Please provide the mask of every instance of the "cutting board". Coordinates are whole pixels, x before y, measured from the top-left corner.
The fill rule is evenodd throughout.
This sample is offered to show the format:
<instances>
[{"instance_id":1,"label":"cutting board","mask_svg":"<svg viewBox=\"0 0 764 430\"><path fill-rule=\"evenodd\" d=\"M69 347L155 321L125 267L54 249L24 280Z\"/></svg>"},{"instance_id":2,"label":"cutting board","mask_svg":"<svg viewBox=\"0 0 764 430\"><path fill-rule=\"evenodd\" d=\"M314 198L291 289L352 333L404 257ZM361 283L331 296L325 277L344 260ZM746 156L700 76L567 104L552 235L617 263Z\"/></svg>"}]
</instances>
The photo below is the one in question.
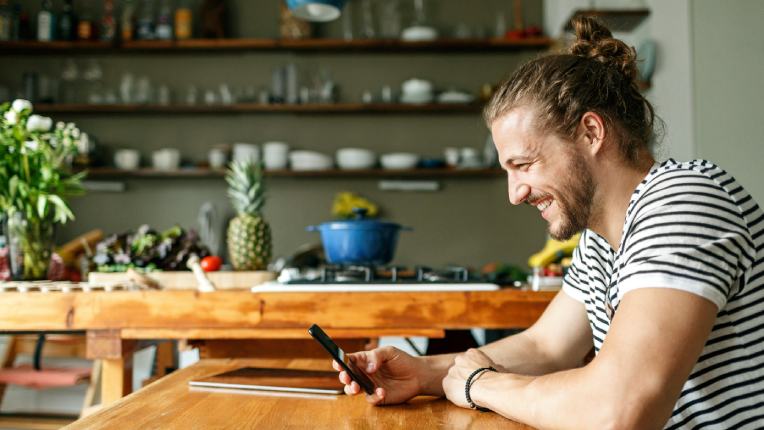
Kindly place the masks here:
<instances>
[{"instance_id":1,"label":"cutting board","mask_svg":"<svg viewBox=\"0 0 764 430\"><path fill-rule=\"evenodd\" d=\"M215 284L216 288L221 290L244 289L249 289L253 287L275 279L276 273L265 271L220 271L207 273L208 278ZM150 272L145 275L158 283L163 289L174 290L194 290L198 287L194 274L190 271L166 271L162 272ZM91 272L87 280L92 284L103 284L110 285L130 282L127 274L123 272L119 273Z\"/></svg>"}]
</instances>

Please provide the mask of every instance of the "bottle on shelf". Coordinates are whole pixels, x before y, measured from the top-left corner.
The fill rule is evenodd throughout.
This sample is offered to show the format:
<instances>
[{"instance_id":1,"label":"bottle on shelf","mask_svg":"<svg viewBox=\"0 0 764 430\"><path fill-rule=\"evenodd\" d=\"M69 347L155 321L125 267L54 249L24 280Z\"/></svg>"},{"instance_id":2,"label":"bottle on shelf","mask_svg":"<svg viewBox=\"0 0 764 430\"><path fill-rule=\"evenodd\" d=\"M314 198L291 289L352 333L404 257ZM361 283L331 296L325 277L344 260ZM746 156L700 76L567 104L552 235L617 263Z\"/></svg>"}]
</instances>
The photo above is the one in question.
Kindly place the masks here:
<instances>
[{"instance_id":1,"label":"bottle on shelf","mask_svg":"<svg viewBox=\"0 0 764 430\"><path fill-rule=\"evenodd\" d=\"M124 41L132 41L135 37L134 31L135 21L135 4L134 0L124 0L124 3L122 7L120 22L121 40Z\"/></svg>"},{"instance_id":2,"label":"bottle on shelf","mask_svg":"<svg viewBox=\"0 0 764 430\"><path fill-rule=\"evenodd\" d=\"M58 21L58 38L61 40L75 40L77 35L75 30L77 25L77 21L74 10L73 4L73 0L65 0L64 2L63 9Z\"/></svg>"},{"instance_id":3,"label":"bottle on shelf","mask_svg":"<svg viewBox=\"0 0 764 430\"><path fill-rule=\"evenodd\" d=\"M175 12L174 21L174 29L175 37L178 41L192 38L193 20L193 15L188 0L182 0Z\"/></svg>"},{"instance_id":4,"label":"bottle on shelf","mask_svg":"<svg viewBox=\"0 0 764 430\"><path fill-rule=\"evenodd\" d=\"M172 17L172 8L169 0L161 0L159 11L157 18L156 33L156 37L161 40L171 40L173 36Z\"/></svg>"},{"instance_id":5,"label":"bottle on shelf","mask_svg":"<svg viewBox=\"0 0 764 430\"><path fill-rule=\"evenodd\" d=\"M92 18L90 5L86 3L87 4L83 4L81 15L77 25L77 40L90 40L94 39L95 34L94 33L95 28L94 23Z\"/></svg>"},{"instance_id":6,"label":"bottle on shelf","mask_svg":"<svg viewBox=\"0 0 764 430\"><path fill-rule=\"evenodd\" d=\"M8 0L0 0L0 41L6 41L11 40L12 30L12 16L11 9L8 3Z\"/></svg>"},{"instance_id":7,"label":"bottle on shelf","mask_svg":"<svg viewBox=\"0 0 764 430\"><path fill-rule=\"evenodd\" d=\"M106 41L113 41L116 35L116 22L114 14L114 0L104 0L103 5L103 15L101 21L100 36L101 40Z\"/></svg>"},{"instance_id":8,"label":"bottle on shelf","mask_svg":"<svg viewBox=\"0 0 764 430\"><path fill-rule=\"evenodd\" d=\"M31 28L30 17L27 11L23 10L19 2L14 2L12 16L12 33L11 40L29 40L34 38Z\"/></svg>"},{"instance_id":9,"label":"bottle on shelf","mask_svg":"<svg viewBox=\"0 0 764 430\"><path fill-rule=\"evenodd\" d=\"M37 18L37 40L42 41L50 41L55 40L55 16L52 10L52 0L43 0L41 9L38 13Z\"/></svg>"},{"instance_id":10,"label":"bottle on shelf","mask_svg":"<svg viewBox=\"0 0 764 430\"><path fill-rule=\"evenodd\" d=\"M152 40L156 38L155 25L154 0L144 0L141 7L140 14L137 24L137 38L143 40Z\"/></svg>"}]
</instances>

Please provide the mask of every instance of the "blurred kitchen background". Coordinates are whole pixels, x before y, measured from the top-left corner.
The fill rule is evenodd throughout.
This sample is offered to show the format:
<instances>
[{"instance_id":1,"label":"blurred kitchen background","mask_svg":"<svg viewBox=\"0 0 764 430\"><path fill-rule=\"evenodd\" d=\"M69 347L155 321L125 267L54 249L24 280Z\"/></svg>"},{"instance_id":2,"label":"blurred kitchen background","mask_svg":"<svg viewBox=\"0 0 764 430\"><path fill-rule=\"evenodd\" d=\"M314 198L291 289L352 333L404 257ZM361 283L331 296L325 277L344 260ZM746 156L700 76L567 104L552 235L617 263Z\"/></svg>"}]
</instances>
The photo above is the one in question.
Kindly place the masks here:
<instances>
[{"instance_id":1,"label":"blurred kitchen background","mask_svg":"<svg viewBox=\"0 0 764 430\"><path fill-rule=\"evenodd\" d=\"M279 1L125 0L116 2L77 0L70 2L80 22L71 30L73 37L91 41L45 46L0 40L0 99L33 98L37 112L59 121L73 121L90 136L92 156L78 161L91 170L86 196L71 200L76 220L58 229L59 244L97 227L108 234L134 229L143 223L162 230L175 224L196 229L201 206L210 201L218 215L213 226L222 238L228 218L233 215L221 173L208 165L220 163L220 150L228 157L266 142L285 142L291 150L317 151L333 159L340 148L364 148L377 154L413 153L427 166L402 172L373 168L354 173L335 168L310 174L278 169L268 176L265 216L273 229L274 256L288 256L303 244L320 241L304 227L332 219L331 207L335 194L350 190L379 204L382 218L414 228L401 234L394 263L406 265L461 265L477 267L496 260L524 266L529 256L545 245L545 224L534 208L508 204L505 178L491 160L489 133L480 116L481 101L494 86L525 61L561 43L565 23L577 9L637 10L617 35L640 49L645 92L666 124L665 138L655 151L660 158L709 158L734 173L759 201L764 201L764 187L761 107L764 70L764 1L654 0L351 0L344 16L328 24L306 26L282 17ZM163 23L176 23L176 10L189 9L192 41L217 30L240 45L223 49L209 44L184 49L170 40L165 45L140 42L140 36L167 37ZM0 20L27 16L26 34L7 35L39 38L38 17L42 8L51 9L59 23L67 1L0 1ZM121 42L124 5L134 6L134 42ZM101 43L103 18L110 3L114 6L114 40ZM414 48L374 42L379 39L397 39L410 27L421 27L405 36L420 44ZM298 40L272 48L244 44L241 39L285 40L287 36ZM222 26L214 26L215 4L225 5L226 17ZM300 38L334 40L334 44L299 43ZM123 166L137 169L115 169L115 155L121 150ZM168 38L184 38L171 27ZM137 150L139 166L131 166Z\"/></svg>"}]
</instances>

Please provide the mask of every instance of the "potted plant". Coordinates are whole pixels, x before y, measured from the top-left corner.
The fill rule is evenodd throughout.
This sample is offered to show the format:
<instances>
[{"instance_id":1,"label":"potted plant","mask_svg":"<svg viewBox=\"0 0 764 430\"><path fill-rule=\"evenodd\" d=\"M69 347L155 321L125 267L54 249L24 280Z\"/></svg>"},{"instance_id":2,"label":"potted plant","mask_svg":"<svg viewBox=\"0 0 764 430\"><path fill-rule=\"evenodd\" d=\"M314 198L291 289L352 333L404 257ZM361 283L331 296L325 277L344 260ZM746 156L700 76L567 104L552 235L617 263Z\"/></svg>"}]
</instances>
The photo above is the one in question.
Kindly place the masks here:
<instances>
[{"instance_id":1,"label":"potted plant","mask_svg":"<svg viewBox=\"0 0 764 430\"><path fill-rule=\"evenodd\" d=\"M84 176L84 172L74 174L71 170L71 161L78 151L80 132L72 123L65 124L59 121L54 128L50 118L32 114L32 104L28 101L19 99L11 103L0 104L0 184L0 211L5 214L5 230L7 238L12 278L16 280L38 280L46 277L54 242L54 225L72 220L74 216L66 201L68 197L82 193L81 181Z\"/></svg>"}]
</instances>

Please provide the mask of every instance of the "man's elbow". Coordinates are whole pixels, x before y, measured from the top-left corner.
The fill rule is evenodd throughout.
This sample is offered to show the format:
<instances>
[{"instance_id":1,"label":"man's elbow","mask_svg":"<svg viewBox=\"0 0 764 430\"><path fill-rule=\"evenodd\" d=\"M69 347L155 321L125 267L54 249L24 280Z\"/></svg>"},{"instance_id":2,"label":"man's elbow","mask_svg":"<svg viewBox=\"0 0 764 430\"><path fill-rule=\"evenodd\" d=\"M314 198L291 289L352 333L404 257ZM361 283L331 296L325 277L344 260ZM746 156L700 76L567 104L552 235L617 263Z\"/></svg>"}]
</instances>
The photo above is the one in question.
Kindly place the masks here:
<instances>
[{"instance_id":1,"label":"man's elbow","mask_svg":"<svg viewBox=\"0 0 764 430\"><path fill-rule=\"evenodd\" d=\"M651 384L647 381L643 380L609 393L607 399L601 399L602 411L597 417L598 423L596 428L616 430L628 430L637 429L642 430L663 429L673 409L673 404L668 405L665 394L657 384Z\"/></svg>"}]
</instances>

